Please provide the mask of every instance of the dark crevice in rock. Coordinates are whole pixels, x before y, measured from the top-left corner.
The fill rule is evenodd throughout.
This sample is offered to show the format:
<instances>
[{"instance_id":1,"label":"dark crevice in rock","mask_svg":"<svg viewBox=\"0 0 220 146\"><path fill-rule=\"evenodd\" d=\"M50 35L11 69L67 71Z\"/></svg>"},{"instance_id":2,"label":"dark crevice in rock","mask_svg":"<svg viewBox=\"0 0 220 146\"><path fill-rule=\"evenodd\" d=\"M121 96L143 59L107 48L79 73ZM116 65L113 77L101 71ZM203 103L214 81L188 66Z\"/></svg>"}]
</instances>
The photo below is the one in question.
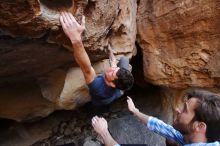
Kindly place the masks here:
<instances>
[{"instance_id":1,"label":"dark crevice in rock","mask_svg":"<svg viewBox=\"0 0 220 146\"><path fill-rule=\"evenodd\" d=\"M88 1L88 3L85 8L84 11L84 12L88 17L91 13L92 15L92 13L96 6L96 2L94 1Z\"/></svg>"},{"instance_id":2,"label":"dark crevice in rock","mask_svg":"<svg viewBox=\"0 0 220 146\"><path fill-rule=\"evenodd\" d=\"M137 6L139 6L140 2L140 0L137 0Z\"/></svg>"},{"instance_id":3,"label":"dark crevice in rock","mask_svg":"<svg viewBox=\"0 0 220 146\"><path fill-rule=\"evenodd\" d=\"M137 42L136 41L137 55L132 58L130 64L131 62L132 68L132 73L134 77L135 81L135 85L136 84L141 87L144 87L145 88L150 86L151 85L144 80L145 76L144 78L143 62L143 54L141 48Z\"/></svg>"},{"instance_id":4,"label":"dark crevice in rock","mask_svg":"<svg viewBox=\"0 0 220 146\"><path fill-rule=\"evenodd\" d=\"M50 9L57 10L58 9L62 9L71 8L73 4L73 1L71 0L40 0L41 3Z\"/></svg>"},{"instance_id":5,"label":"dark crevice in rock","mask_svg":"<svg viewBox=\"0 0 220 146\"><path fill-rule=\"evenodd\" d=\"M0 130L1 132L9 128L12 122L15 122L13 120L5 119L1 119L0 117Z\"/></svg>"}]
</instances>

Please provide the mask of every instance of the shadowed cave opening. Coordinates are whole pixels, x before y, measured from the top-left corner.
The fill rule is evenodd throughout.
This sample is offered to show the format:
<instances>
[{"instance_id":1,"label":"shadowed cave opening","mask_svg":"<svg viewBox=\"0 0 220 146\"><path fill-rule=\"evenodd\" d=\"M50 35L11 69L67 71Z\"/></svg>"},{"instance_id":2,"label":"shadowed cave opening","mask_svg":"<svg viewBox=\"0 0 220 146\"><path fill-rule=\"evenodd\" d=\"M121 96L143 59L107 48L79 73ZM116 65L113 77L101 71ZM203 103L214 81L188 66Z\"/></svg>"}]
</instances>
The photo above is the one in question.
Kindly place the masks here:
<instances>
[{"instance_id":1,"label":"shadowed cave opening","mask_svg":"<svg viewBox=\"0 0 220 146\"><path fill-rule=\"evenodd\" d=\"M73 3L73 1L71 0L39 0L40 2L41 3L50 9L56 10L59 9L67 9L72 7Z\"/></svg>"}]
</instances>

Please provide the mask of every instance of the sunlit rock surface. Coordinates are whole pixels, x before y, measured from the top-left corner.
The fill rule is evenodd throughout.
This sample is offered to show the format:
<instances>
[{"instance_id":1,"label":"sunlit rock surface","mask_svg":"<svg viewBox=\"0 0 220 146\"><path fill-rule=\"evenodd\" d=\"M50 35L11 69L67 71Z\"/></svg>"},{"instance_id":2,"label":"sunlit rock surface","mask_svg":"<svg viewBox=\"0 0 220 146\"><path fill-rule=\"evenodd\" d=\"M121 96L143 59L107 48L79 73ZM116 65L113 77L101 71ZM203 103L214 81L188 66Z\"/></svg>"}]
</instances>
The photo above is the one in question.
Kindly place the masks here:
<instances>
[{"instance_id":1,"label":"sunlit rock surface","mask_svg":"<svg viewBox=\"0 0 220 146\"><path fill-rule=\"evenodd\" d=\"M110 43L118 56L125 55L131 57L136 54L135 43L140 48L143 55L143 62L139 61L140 64L134 64L136 81L143 86L149 85L138 81L144 81L141 72L143 69L145 81L164 88L174 94L176 94L189 87L195 87L208 88L219 87L220 83L220 26L220 6L218 0L199 0L195 1L185 0L178 1L152 0L67 0L23 0L13 1L3 0L0 4L0 101L0 117L5 118L14 119L20 121L33 119L46 116L55 110L62 109L73 109L86 103L91 100L83 76L74 59L71 50L71 44L64 34L60 25L59 20L60 12L65 10L71 12L80 23L83 14L86 18L86 30L82 36L84 45L94 66L97 73L101 73L106 68L108 63L104 61L108 56L106 49Z\"/></svg>"},{"instance_id":2,"label":"sunlit rock surface","mask_svg":"<svg viewBox=\"0 0 220 146\"><path fill-rule=\"evenodd\" d=\"M101 64L102 68L98 67L97 72L104 69L104 63L102 60L108 58L106 50L108 44L111 44L117 55L126 55L130 57L135 54L136 26L136 11L137 7L136 0L129 1L119 0L64 0L22 0L14 1L2 0L0 6L0 87L2 87L0 91L0 117L12 119L19 121L32 119L45 116L57 109L73 109L89 101L88 89L85 84L84 79L72 55L70 42L65 36L60 25L59 20L60 12L65 10L71 12L76 18L80 22L82 15L86 16L86 30L83 35L83 43L91 59L92 63Z\"/></svg>"},{"instance_id":3,"label":"sunlit rock surface","mask_svg":"<svg viewBox=\"0 0 220 146\"><path fill-rule=\"evenodd\" d=\"M212 87L220 85L220 65L219 61L220 57L220 8L219 1L213 0L199 0L195 1L187 0L173 1L159 0L155 1L149 0L140 0L139 3L137 15L137 29L138 33L137 37L138 43L142 49L144 58L143 59L145 79L153 84L163 86L175 88L198 87Z\"/></svg>"}]
</instances>

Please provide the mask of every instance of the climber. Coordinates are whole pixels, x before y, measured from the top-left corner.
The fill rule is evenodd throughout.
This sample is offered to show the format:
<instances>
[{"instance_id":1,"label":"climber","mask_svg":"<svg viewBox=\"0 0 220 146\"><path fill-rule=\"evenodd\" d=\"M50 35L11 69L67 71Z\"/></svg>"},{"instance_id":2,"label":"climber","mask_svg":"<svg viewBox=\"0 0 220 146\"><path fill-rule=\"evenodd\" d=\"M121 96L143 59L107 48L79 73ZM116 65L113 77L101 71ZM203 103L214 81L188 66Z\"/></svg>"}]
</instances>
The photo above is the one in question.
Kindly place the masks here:
<instances>
[{"instance_id":1,"label":"climber","mask_svg":"<svg viewBox=\"0 0 220 146\"><path fill-rule=\"evenodd\" d=\"M100 106L109 104L122 95L121 91L128 90L132 87L134 80L132 75L129 69L129 59L125 57L122 57L119 62L117 67L117 61L113 53L110 45L108 45L108 49L110 56L110 62L111 67L108 68L103 75L96 75L95 71L91 64L90 60L87 54L83 45L81 35L85 29L85 16L82 17L82 20L81 25L79 24L71 13L67 12L62 12L60 17L60 21L64 32L66 35L70 40L72 44L74 58L80 67L82 71L87 85L88 85L90 94L92 98L92 103L97 106Z\"/></svg>"},{"instance_id":2,"label":"climber","mask_svg":"<svg viewBox=\"0 0 220 146\"><path fill-rule=\"evenodd\" d=\"M177 115L174 121L173 127L154 117L149 116L142 113L136 108L131 98L129 96L127 100L128 105L128 109L150 130L166 138L176 142L180 145L191 146L220 146L220 96L214 93L202 90L194 90L187 93L187 99L184 104L184 105L181 109L177 108ZM102 137L103 141L106 146L120 146L113 138L110 134L108 130L108 126L107 122L104 118L96 116L92 118L92 125L95 131Z\"/></svg>"}]
</instances>

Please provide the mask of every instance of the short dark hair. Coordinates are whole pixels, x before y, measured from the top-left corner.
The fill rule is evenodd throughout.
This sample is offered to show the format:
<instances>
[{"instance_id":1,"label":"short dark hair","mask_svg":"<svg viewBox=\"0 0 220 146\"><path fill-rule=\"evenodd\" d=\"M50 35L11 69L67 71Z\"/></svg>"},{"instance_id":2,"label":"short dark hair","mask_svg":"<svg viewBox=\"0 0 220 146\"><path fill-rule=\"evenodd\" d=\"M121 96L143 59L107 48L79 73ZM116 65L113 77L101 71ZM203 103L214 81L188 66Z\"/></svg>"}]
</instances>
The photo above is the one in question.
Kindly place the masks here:
<instances>
[{"instance_id":1,"label":"short dark hair","mask_svg":"<svg viewBox=\"0 0 220 146\"><path fill-rule=\"evenodd\" d=\"M193 90L187 93L188 94L188 98L196 98L199 100L199 104L197 108L195 110L195 116L193 120L198 121L200 121L206 123L207 127L206 135L208 142L212 142L215 141L220 140L220 97L218 94L203 90L199 89L201 90L195 89L197 90Z\"/></svg>"},{"instance_id":2,"label":"short dark hair","mask_svg":"<svg viewBox=\"0 0 220 146\"><path fill-rule=\"evenodd\" d=\"M114 80L114 84L115 82L116 88L117 88L121 90L128 90L133 86L134 80L132 73L128 70L124 68L121 68L117 71L116 76L117 74L117 79Z\"/></svg>"}]
</instances>

